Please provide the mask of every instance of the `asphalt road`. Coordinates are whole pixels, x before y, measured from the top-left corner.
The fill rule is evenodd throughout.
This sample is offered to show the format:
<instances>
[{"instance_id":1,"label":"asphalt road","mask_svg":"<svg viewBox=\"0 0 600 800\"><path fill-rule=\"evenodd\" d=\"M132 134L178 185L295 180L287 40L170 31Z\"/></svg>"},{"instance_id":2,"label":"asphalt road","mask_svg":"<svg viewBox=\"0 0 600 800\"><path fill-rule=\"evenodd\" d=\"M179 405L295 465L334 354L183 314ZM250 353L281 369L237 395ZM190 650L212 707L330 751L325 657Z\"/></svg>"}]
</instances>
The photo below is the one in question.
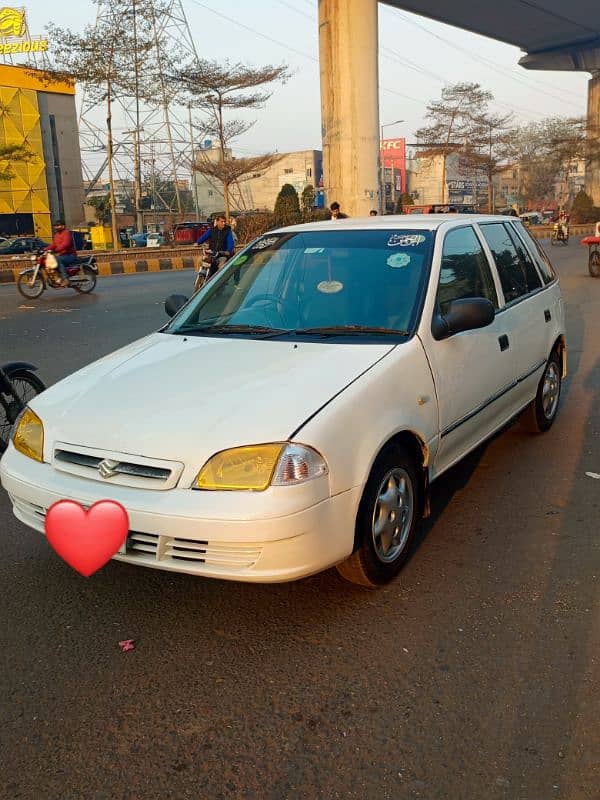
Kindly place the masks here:
<instances>
[{"instance_id":1,"label":"asphalt road","mask_svg":"<svg viewBox=\"0 0 600 800\"><path fill-rule=\"evenodd\" d=\"M394 584L375 592L351 586L331 571L297 583L271 586L237 584L159 572L112 562L87 581L65 565L39 535L13 519L6 494L0 492L0 656L0 797L56 800L83 798L372 798L442 798L450 800L597 800L600 796L600 547L600 483L585 472L600 473L600 282L587 275L585 250L574 243L553 253L568 305L569 377L557 423L548 435L534 438L513 426L435 484L432 515L408 565ZM191 272L103 278L90 298L55 292L36 302L21 302L13 286L0 286L0 360L33 360L48 383L162 324L162 301L167 293L190 288ZM117 641L135 638L136 650L121 654Z\"/></svg>"}]
</instances>

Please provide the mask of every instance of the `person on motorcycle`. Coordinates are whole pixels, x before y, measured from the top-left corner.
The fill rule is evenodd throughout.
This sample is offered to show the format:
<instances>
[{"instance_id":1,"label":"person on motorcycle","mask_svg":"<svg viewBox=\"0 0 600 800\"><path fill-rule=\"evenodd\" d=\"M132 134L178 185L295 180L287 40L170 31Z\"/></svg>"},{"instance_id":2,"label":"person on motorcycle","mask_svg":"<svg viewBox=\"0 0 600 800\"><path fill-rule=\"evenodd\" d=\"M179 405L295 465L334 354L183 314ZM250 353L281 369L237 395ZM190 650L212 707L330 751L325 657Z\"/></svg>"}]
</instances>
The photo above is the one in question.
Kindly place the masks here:
<instances>
[{"instance_id":1,"label":"person on motorcycle","mask_svg":"<svg viewBox=\"0 0 600 800\"><path fill-rule=\"evenodd\" d=\"M77 253L71 231L67 229L64 220L57 220L54 226L54 235L51 244L45 249L53 252L56 256L59 271L61 278L61 286L69 286L66 268L77 263Z\"/></svg>"},{"instance_id":2,"label":"person on motorcycle","mask_svg":"<svg viewBox=\"0 0 600 800\"><path fill-rule=\"evenodd\" d=\"M224 215L217 215L214 226L201 235L196 242L197 247L208 241L211 258L211 264L209 270L209 277L216 273L233 254L235 249L235 244L232 231L230 226L226 224L226 220Z\"/></svg>"},{"instance_id":3,"label":"person on motorcycle","mask_svg":"<svg viewBox=\"0 0 600 800\"><path fill-rule=\"evenodd\" d=\"M566 240L568 236L568 232L569 216L564 209L560 211L558 220L559 228L562 234L562 238Z\"/></svg>"}]
</instances>

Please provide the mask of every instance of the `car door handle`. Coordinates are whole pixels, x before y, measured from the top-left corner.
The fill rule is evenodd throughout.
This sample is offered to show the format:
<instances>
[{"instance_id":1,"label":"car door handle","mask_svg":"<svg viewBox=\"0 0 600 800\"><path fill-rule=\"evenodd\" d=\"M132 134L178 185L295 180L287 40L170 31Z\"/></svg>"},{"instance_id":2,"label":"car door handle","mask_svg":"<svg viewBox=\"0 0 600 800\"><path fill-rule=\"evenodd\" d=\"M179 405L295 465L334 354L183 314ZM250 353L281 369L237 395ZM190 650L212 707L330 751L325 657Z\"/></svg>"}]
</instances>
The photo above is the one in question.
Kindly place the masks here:
<instances>
[{"instance_id":1,"label":"car door handle","mask_svg":"<svg viewBox=\"0 0 600 800\"><path fill-rule=\"evenodd\" d=\"M549 309L547 309L544 311L544 315L546 323L550 322L552 317L551 313Z\"/></svg>"},{"instance_id":2,"label":"car door handle","mask_svg":"<svg viewBox=\"0 0 600 800\"><path fill-rule=\"evenodd\" d=\"M508 336L506 334L501 336L498 339L501 351L504 351L508 349L510 345L509 342Z\"/></svg>"}]
</instances>

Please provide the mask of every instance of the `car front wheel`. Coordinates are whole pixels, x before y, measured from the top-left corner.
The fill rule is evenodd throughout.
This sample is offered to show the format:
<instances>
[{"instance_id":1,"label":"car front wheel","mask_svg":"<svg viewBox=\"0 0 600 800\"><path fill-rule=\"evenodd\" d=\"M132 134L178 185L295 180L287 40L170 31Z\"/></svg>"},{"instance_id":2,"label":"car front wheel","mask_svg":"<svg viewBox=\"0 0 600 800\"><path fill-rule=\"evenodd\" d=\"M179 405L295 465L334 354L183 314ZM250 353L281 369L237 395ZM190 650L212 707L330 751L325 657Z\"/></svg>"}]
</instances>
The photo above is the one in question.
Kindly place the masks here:
<instances>
[{"instance_id":1,"label":"car front wheel","mask_svg":"<svg viewBox=\"0 0 600 800\"><path fill-rule=\"evenodd\" d=\"M357 515L356 530L359 547L349 558L337 567L340 574L349 581L371 587L376 587L387 583L396 576L405 562L421 515L421 488L413 458L400 446L391 446L382 452L375 463L363 494Z\"/></svg>"}]
</instances>

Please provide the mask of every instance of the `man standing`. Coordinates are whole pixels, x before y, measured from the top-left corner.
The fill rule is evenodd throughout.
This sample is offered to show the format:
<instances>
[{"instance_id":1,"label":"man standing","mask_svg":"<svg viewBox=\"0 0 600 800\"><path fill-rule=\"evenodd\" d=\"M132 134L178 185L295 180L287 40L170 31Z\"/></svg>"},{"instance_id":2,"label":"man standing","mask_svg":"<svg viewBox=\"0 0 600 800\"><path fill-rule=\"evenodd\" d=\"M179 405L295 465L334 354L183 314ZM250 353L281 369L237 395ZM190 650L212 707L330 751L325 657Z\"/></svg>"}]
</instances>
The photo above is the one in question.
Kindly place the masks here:
<instances>
[{"instance_id":1,"label":"man standing","mask_svg":"<svg viewBox=\"0 0 600 800\"><path fill-rule=\"evenodd\" d=\"M340 208L340 204L336 201L330 205L330 219L345 219L348 215L342 212Z\"/></svg>"},{"instance_id":2,"label":"man standing","mask_svg":"<svg viewBox=\"0 0 600 800\"><path fill-rule=\"evenodd\" d=\"M51 243L46 249L55 253L61 278L61 286L68 286L68 278L66 268L67 267L77 263L77 253L71 231L67 229L64 220L58 220L54 226L54 235Z\"/></svg>"},{"instance_id":3,"label":"man standing","mask_svg":"<svg viewBox=\"0 0 600 800\"><path fill-rule=\"evenodd\" d=\"M198 246L208 241L211 258L211 265L209 271L209 277L213 275L234 253L235 245L231 227L226 224L225 215L216 216L215 225L200 236L195 244Z\"/></svg>"}]
</instances>

